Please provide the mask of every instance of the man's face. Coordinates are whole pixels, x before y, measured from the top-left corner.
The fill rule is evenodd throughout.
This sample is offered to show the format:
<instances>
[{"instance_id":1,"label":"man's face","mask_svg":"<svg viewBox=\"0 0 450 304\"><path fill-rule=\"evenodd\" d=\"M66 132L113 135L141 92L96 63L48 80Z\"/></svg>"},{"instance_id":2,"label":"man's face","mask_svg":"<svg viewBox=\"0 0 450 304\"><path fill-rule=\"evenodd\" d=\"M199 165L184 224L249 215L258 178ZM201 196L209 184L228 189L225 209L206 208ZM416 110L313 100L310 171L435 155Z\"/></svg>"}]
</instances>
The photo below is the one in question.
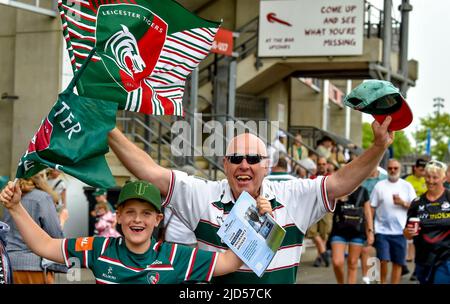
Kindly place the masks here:
<instances>
[{"instance_id":1,"label":"man's face","mask_svg":"<svg viewBox=\"0 0 450 304\"><path fill-rule=\"evenodd\" d=\"M319 158L317 162L317 174L320 175L325 175L327 172L327 160L324 158Z\"/></svg>"},{"instance_id":2,"label":"man's face","mask_svg":"<svg viewBox=\"0 0 450 304\"><path fill-rule=\"evenodd\" d=\"M237 199L242 192L246 191L254 197L256 198L259 194L263 179L268 173L269 162L268 164L268 158L262 159L260 163L252 164L248 163L247 159L243 159L239 164L234 164L226 157L224 157L224 170L235 200ZM260 139L253 135L249 134L242 134L232 139L228 147L226 155L260 155L267 158L267 152L264 144Z\"/></svg>"},{"instance_id":3,"label":"man's face","mask_svg":"<svg viewBox=\"0 0 450 304\"><path fill-rule=\"evenodd\" d=\"M295 138L295 144L298 146L300 146L302 141L302 136L300 135L296 135Z\"/></svg>"},{"instance_id":4,"label":"man's face","mask_svg":"<svg viewBox=\"0 0 450 304\"><path fill-rule=\"evenodd\" d=\"M425 167L421 166L414 166L414 174L415 176L421 178L419 177L424 177L425 175Z\"/></svg>"},{"instance_id":5,"label":"man's face","mask_svg":"<svg viewBox=\"0 0 450 304\"><path fill-rule=\"evenodd\" d=\"M163 217L161 213L157 212L153 206L148 203L134 199L130 199L120 206L117 211L117 223L121 225L121 228L127 244L130 250L139 252L146 249L150 241L153 231L159 224Z\"/></svg>"},{"instance_id":6,"label":"man's face","mask_svg":"<svg viewBox=\"0 0 450 304\"><path fill-rule=\"evenodd\" d=\"M388 164L388 179L392 182L397 182L400 177L401 170L400 163L397 161L389 161Z\"/></svg>"}]
</instances>

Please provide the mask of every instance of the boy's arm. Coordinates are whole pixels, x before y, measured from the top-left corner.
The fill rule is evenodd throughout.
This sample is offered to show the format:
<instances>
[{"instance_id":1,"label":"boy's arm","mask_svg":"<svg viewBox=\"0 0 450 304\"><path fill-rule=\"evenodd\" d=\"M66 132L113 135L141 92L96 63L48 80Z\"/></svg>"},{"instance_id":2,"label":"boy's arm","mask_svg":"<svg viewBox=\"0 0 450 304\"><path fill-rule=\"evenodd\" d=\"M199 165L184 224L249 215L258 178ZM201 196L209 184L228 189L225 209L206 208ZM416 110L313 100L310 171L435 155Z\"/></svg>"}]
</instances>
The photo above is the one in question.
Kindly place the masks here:
<instances>
[{"instance_id":1,"label":"boy's arm","mask_svg":"<svg viewBox=\"0 0 450 304\"><path fill-rule=\"evenodd\" d=\"M8 210L15 222L18 230L27 246L37 255L50 260L60 263L65 263L61 249L61 239L53 239L42 229L38 226L25 209L20 202L21 194L22 194L18 183L14 186L12 182L9 182L8 184L0 194L0 201Z\"/></svg>"},{"instance_id":2,"label":"boy's arm","mask_svg":"<svg viewBox=\"0 0 450 304\"><path fill-rule=\"evenodd\" d=\"M242 260L230 249L222 253L219 253L218 256L215 268L213 274L213 276L219 276L227 274L235 271L240 268L243 264Z\"/></svg>"}]
</instances>

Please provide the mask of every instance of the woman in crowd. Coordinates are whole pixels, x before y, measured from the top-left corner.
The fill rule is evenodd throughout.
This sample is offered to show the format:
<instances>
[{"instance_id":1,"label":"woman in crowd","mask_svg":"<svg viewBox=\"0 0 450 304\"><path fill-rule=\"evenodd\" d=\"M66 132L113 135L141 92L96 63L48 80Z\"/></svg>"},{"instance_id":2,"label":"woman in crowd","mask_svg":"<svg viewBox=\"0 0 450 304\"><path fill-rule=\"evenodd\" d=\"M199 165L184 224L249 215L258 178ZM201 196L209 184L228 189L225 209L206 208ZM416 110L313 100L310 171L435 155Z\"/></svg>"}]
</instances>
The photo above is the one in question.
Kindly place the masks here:
<instances>
[{"instance_id":1,"label":"woman in crowd","mask_svg":"<svg viewBox=\"0 0 450 304\"><path fill-rule=\"evenodd\" d=\"M348 245L347 270L347 284L355 284L357 280L357 264L361 254L362 249L366 241L370 246L374 240L373 222L370 205L368 192L365 188L360 186L353 193L348 196L343 197L337 200L335 212L333 218L333 222L332 231L330 236L330 240L332 252L332 262L337 282L344 285L344 276L345 252Z\"/></svg>"},{"instance_id":2,"label":"woman in crowd","mask_svg":"<svg viewBox=\"0 0 450 304\"><path fill-rule=\"evenodd\" d=\"M425 167L425 179L428 191L413 201L408 211L408 221L403 233L407 239L414 239L414 243L416 250L415 262L416 264L416 274L417 278L421 284L450 284L450 190L445 189L444 184L446 177L447 166L443 163L438 161L429 161ZM419 224L413 224L417 220Z\"/></svg>"}]
</instances>

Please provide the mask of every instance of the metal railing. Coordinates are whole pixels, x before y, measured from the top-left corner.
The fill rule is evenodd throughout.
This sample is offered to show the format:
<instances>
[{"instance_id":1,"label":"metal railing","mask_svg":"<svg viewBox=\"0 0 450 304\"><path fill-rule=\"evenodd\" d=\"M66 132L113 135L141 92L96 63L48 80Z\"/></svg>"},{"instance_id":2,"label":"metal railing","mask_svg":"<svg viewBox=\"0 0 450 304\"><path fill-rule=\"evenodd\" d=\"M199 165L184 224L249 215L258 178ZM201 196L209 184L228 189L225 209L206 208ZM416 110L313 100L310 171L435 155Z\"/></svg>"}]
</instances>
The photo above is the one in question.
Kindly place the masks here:
<instances>
[{"instance_id":1,"label":"metal railing","mask_svg":"<svg viewBox=\"0 0 450 304\"><path fill-rule=\"evenodd\" d=\"M172 124L180 118L173 116L167 116L171 123L164 121L162 117L156 116L151 116L151 124L147 125L140 116L141 114L133 112L123 111L121 116L117 116L117 121L120 125L125 135L129 136L133 141L144 145L143 149L150 154L155 151L156 155L155 160L160 166L165 159L171 167L179 169L183 166L187 164L195 168L200 175L212 179L216 179L218 170L223 172L223 167L217 161L210 157L204 156L200 156L208 162L208 170L199 167L196 163L194 157L184 157L174 156L171 152L167 153L164 149L165 146L170 149L173 137L172 130ZM200 150L189 142L183 142L189 145L189 149L193 149L194 155L203 155Z\"/></svg>"}]
</instances>

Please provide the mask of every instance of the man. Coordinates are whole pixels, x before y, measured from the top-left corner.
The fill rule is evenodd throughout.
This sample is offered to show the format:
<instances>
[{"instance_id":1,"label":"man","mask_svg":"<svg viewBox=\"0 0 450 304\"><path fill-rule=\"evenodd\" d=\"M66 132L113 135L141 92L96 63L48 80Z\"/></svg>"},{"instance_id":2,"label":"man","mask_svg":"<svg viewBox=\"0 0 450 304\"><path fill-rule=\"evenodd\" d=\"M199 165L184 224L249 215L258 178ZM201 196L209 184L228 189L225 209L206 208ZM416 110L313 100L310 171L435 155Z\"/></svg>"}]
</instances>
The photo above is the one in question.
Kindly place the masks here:
<instances>
[{"instance_id":1,"label":"man","mask_svg":"<svg viewBox=\"0 0 450 304\"><path fill-rule=\"evenodd\" d=\"M271 172L266 178L267 180L274 181L284 181L296 179L296 178L287 172L288 170L288 162L286 157L282 154L279 155L277 164L272 168Z\"/></svg>"},{"instance_id":2,"label":"man","mask_svg":"<svg viewBox=\"0 0 450 304\"><path fill-rule=\"evenodd\" d=\"M328 268L330 264L330 255L327 251L326 244L329 236L331 232L332 228L333 215L330 213L328 213L316 223L311 226L308 231L306 236L313 240L318 254L313 264L314 267L320 267L322 263ZM329 176L330 174L328 171L329 163L325 157L322 156L318 158L317 165L317 174L310 177L311 179L315 179L319 176Z\"/></svg>"},{"instance_id":3,"label":"man","mask_svg":"<svg viewBox=\"0 0 450 304\"><path fill-rule=\"evenodd\" d=\"M291 148L290 147L288 152L290 156L291 155L294 160L299 161L308 157L308 150L302 143L302 136L300 133L296 133L294 140L294 143Z\"/></svg>"},{"instance_id":4,"label":"man","mask_svg":"<svg viewBox=\"0 0 450 304\"><path fill-rule=\"evenodd\" d=\"M271 166L275 166L274 165L277 161L277 157L281 154L287 154L287 150L285 145L287 140L287 136L285 132L279 130L276 136L269 149L269 153L270 161ZM288 164L288 169L290 172L290 167Z\"/></svg>"},{"instance_id":5,"label":"man","mask_svg":"<svg viewBox=\"0 0 450 304\"><path fill-rule=\"evenodd\" d=\"M331 151L334 145L334 141L328 136L323 136L317 143L316 151L320 154L318 155L324 157L328 160L331 156Z\"/></svg>"},{"instance_id":6,"label":"man","mask_svg":"<svg viewBox=\"0 0 450 304\"><path fill-rule=\"evenodd\" d=\"M307 176L317 175L317 155L312 151L308 151L308 157L299 161L299 165L303 167L307 172Z\"/></svg>"},{"instance_id":7,"label":"man","mask_svg":"<svg viewBox=\"0 0 450 304\"><path fill-rule=\"evenodd\" d=\"M326 158L322 156L318 158L317 163L317 170L316 174L311 176L310 178L313 179L317 178L317 176L328 176L328 162Z\"/></svg>"},{"instance_id":8,"label":"man","mask_svg":"<svg viewBox=\"0 0 450 304\"><path fill-rule=\"evenodd\" d=\"M214 251L222 251L227 249L216 233L237 199L244 190L257 199L262 198L269 201L273 210L273 216L286 230L284 241L264 275L260 279L246 266L241 267L236 273L222 277L220 283L295 283L297 270L299 264L304 234L310 225L317 221L328 212L333 211L335 198L348 194L364 180L378 163L385 150L393 141L393 133L387 130L393 118L389 117L381 125L377 122L373 122L374 143L364 154L337 173L327 177L319 177L314 180L296 180L281 182L271 182L263 179L268 174L267 161L267 150L262 140L251 134L242 134L235 137L230 141L223 162L227 179L220 181L209 181L190 176L181 172L161 167L146 153L128 140L117 128L109 133L109 143L114 152L131 173L140 179L149 181L157 187L165 197L164 206L169 206L189 228L195 232L199 248Z\"/></svg>"},{"instance_id":9,"label":"man","mask_svg":"<svg viewBox=\"0 0 450 304\"><path fill-rule=\"evenodd\" d=\"M397 284L400 282L402 269L402 265L405 265L406 251L406 240L403 234L403 227L405 226L407 213L410 203L416 196L414 189L409 183L400 178L401 168L400 162L394 159L390 159L388 163L388 179L380 181L375 185L370 198L372 210L372 214L375 214L375 246L377 253L377 257L381 262L380 280L382 284L386 283L387 275L388 263L392 261L392 267L391 284Z\"/></svg>"},{"instance_id":10,"label":"man","mask_svg":"<svg viewBox=\"0 0 450 304\"><path fill-rule=\"evenodd\" d=\"M427 191L425 180L424 175L425 177L425 168L427 161L421 158L417 159L414 166L413 167L413 174L410 175L405 178L406 181L410 183L413 187L416 193L416 197L420 196Z\"/></svg>"}]
</instances>

